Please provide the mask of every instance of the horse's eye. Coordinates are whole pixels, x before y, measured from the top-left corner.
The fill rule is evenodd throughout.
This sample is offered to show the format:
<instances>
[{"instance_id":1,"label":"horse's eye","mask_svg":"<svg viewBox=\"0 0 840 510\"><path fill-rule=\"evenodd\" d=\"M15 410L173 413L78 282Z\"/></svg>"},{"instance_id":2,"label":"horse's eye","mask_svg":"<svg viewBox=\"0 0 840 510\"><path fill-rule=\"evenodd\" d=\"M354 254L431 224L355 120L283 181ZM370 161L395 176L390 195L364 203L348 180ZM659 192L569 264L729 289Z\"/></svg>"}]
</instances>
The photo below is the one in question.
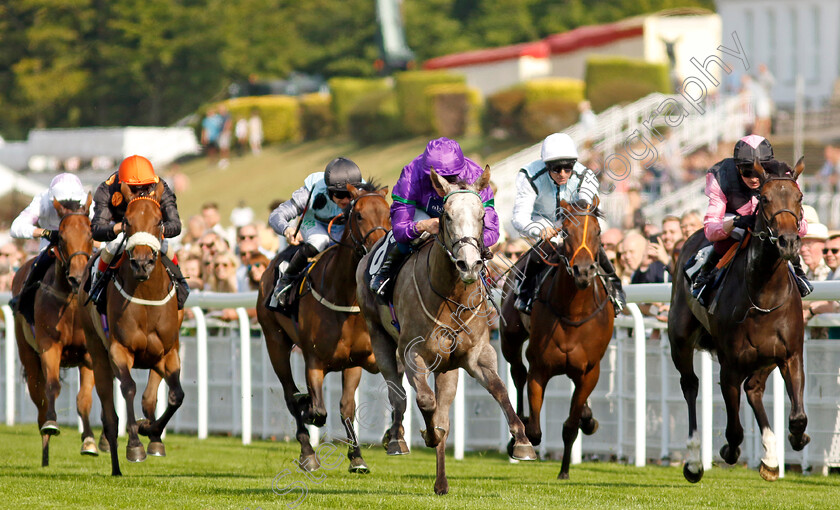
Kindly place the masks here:
<instances>
[{"instance_id":1,"label":"horse's eye","mask_svg":"<svg viewBox=\"0 0 840 510\"><path fill-rule=\"evenodd\" d=\"M761 195L759 198L760 202L764 204L768 203L769 201L768 197Z\"/></svg>"},{"instance_id":2,"label":"horse's eye","mask_svg":"<svg viewBox=\"0 0 840 510\"><path fill-rule=\"evenodd\" d=\"M362 221L363 219L363 217L361 213L357 213L356 216L356 217L358 221Z\"/></svg>"}]
</instances>

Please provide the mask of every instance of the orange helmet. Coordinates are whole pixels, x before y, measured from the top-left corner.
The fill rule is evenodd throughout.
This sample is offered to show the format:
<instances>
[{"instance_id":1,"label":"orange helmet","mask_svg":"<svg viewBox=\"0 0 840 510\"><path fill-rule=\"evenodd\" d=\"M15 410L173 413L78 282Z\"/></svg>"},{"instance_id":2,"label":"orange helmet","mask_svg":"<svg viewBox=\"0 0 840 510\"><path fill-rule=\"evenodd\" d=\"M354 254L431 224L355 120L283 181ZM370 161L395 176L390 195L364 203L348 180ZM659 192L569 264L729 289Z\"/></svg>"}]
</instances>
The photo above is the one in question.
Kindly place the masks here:
<instances>
[{"instance_id":1,"label":"orange helmet","mask_svg":"<svg viewBox=\"0 0 840 510\"><path fill-rule=\"evenodd\" d=\"M120 182L130 185L140 185L157 183L160 178L156 175L153 167L149 160L142 156L134 155L124 159L120 165L118 173Z\"/></svg>"}]
</instances>

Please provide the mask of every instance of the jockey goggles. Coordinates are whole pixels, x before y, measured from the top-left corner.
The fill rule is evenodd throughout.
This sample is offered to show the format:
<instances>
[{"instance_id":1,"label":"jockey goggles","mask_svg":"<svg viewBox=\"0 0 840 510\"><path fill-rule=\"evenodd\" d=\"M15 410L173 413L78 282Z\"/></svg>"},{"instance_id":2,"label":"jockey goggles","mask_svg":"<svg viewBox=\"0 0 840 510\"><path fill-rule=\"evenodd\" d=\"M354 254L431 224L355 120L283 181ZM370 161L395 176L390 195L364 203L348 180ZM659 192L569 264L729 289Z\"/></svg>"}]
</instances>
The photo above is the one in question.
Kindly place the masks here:
<instances>
[{"instance_id":1,"label":"jockey goggles","mask_svg":"<svg viewBox=\"0 0 840 510\"><path fill-rule=\"evenodd\" d=\"M549 172L554 173L571 173L577 160L571 159L567 160L555 160L546 162L546 167Z\"/></svg>"}]
</instances>

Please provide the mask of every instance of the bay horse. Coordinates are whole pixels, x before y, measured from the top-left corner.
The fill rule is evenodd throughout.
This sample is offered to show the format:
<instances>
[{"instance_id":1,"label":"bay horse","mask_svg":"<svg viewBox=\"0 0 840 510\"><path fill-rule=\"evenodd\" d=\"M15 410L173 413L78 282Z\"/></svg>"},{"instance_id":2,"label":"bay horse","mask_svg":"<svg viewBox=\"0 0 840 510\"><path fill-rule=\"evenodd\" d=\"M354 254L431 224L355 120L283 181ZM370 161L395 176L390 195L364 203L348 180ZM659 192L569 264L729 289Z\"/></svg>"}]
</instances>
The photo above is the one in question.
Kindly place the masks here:
<instances>
[{"instance_id":1,"label":"bay horse","mask_svg":"<svg viewBox=\"0 0 840 510\"><path fill-rule=\"evenodd\" d=\"M433 242L428 242L411 255L396 280L393 296L393 312L400 329L393 325L390 308L378 302L364 281L368 254L356 269L358 299L367 323L376 360L389 386L389 399L396 418L389 431L388 453L394 453L400 446L402 416L406 407L406 397L401 391L403 370L417 395L416 401L425 421L426 430L422 432L426 446L436 449L436 476L433 490L439 495L448 493L449 487L445 471L445 445L449 432L449 411L456 392L459 368L463 368L495 397L505 415L514 438L507 450L512 458L535 461L536 455L525 434L525 428L512 407L504 384L498 375L496 353L489 340L492 306L487 302L488 293L481 281L484 207L479 193L490 182L490 170L488 166L473 185L462 182L450 184L432 169L430 177L435 190L444 200L439 232ZM434 372L435 391L430 388L426 377Z\"/></svg>"},{"instance_id":2,"label":"bay horse","mask_svg":"<svg viewBox=\"0 0 840 510\"><path fill-rule=\"evenodd\" d=\"M52 271L47 271L35 290L34 307L35 323L30 326L20 312L15 313L15 333L19 354L31 398L38 410L38 423L42 439L42 466L49 466L49 437L60 434L54 402L61 391L60 368L79 367L80 386L76 401L77 409L83 425L81 454L96 456L98 452L89 420L94 382L91 359L85 347L85 339L77 304L76 293L88 259L92 256L93 246L89 214L92 197L89 193L86 202L53 200L53 205L60 219L57 244L49 246L50 256L55 258ZM13 294L19 295L35 259L25 263L15 275L12 285ZM107 445L100 441L100 445L107 451Z\"/></svg>"},{"instance_id":3,"label":"bay horse","mask_svg":"<svg viewBox=\"0 0 840 510\"><path fill-rule=\"evenodd\" d=\"M323 392L324 377L328 372L342 371L342 395L340 403L340 416L348 437L350 473L368 473L369 469L362 457L353 423L356 411L355 393L360 381L363 368L372 373L379 373L366 327L356 303L355 269L360 259L390 228L389 206L386 199L388 187L379 189L375 183L369 181L357 187L347 185L352 201L344 213L345 227L340 240L322 253L308 271L308 290L299 298L297 317L269 310L265 302L274 290L276 269L281 257L275 257L261 278L257 304L257 316L264 333L266 345L273 368L283 386L285 402L296 423L296 437L301 446L300 467L309 471L317 470L320 464L310 442L310 436L305 424L324 426L327 416ZM299 394L292 372L290 355L295 344L300 348L306 364L306 394Z\"/></svg>"},{"instance_id":4,"label":"bay horse","mask_svg":"<svg viewBox=\"0 0 840 510\"><path fill-rule=\"evenodd\" d=\"M115 278L106 286L107 314L107 332L93 303L88 301L84 284L79 288L80 303L87 303L83 319L88 349L93 361L96 388L103 407L103 428L111 453L112 475L121 475L117 450L117 420L113 391L113 379L117 376L127 409L127 429L129 437L126 449L127 459L132 462L143 462L147 453L137 433L148 436L150 440L148 451L150 455L165 456L165 450L161 437L166 425L183 401L184 393L180 384L179 332L184 310L178 310L174 287L162 261L161 246L162 237L160 199L164 189L161 182L148 194L135 194L127 184L122 185L121 192L128 203L123 220L126 243ZM143 410L146 420L135 420L134 401L136 387L130 373L131 368L151 369L149 382L143 396ZM167 407L161 416L155 420L156 388L162 378L169 387Z\"/></svg>"},{"instance_id":5,"label":"bay horse","mask_svg":"<svg viewBox=\"0 0 840 510\"><path fill-rule=\"evenodd\" d=\"M531 317L514 308L514 273L510 274L505 283L502 305L503 322L500 328L502 352L509 364L517 393L517 411L526 423L526 434L534 446L541 443L540 414L548 381L556 375L566 374L575 384L569 415L563 426L564 453L558 479L568 479L572 447L579 429L588 436L598 430L598 423L586 401L599 380L600 362L606 351L613 333L614 309L608 295L597 258L601 248L598 201L596 196L591 204L581 201L571 204L561 200L563 242L561 250L545 242L529 250L528 257L521 257L521 269L530 257L543 257L553 268L538 289ZM526 420L523 415L524 388L527 381L530 412ZM529 340L526 355L529 365L527 370L522 360L522 347Z\"/></svg>"},{"instance_id":6,"label":"bay horse","mask_svg":"<svg viewBox=\"0 0 840 510\"><path fill-rule=\"evenodd\" d=\"M805 168L801 158L792 171L786 163L773 161L761 164L756 160L753 167L761 178L755 224L748 242L734 257L723 282L709 302L717 301L716 312L711 314L691 297L690 283L681 269L674 277L668 323L672 359L680 375L681 388L688 407L688 451L683 472L689 482L696 483L704 476L697 430L696 403L699 382L693 367L694 349L705 350L716 355L720 364L720 384L727 411L726 442L720 450L721 458L733 465L739 458L743 432L739 417L741 382L761 432L765 453L759 469L761 476L768 481L776 480L779 474L775 437L762 402L766 380L774 368L779 367L792 405L789 420L789 441L794 450L800 451L811 440L805 432L807 420L803 405L804 380L803 351L804 325L801 298L787 262L799 255L801 243L797 232L802 218L802 194L795 181ZM703 231L698 231L686 241L676 267L683 268L691 257L705 242Z\"/></svg>"}]
</instances>

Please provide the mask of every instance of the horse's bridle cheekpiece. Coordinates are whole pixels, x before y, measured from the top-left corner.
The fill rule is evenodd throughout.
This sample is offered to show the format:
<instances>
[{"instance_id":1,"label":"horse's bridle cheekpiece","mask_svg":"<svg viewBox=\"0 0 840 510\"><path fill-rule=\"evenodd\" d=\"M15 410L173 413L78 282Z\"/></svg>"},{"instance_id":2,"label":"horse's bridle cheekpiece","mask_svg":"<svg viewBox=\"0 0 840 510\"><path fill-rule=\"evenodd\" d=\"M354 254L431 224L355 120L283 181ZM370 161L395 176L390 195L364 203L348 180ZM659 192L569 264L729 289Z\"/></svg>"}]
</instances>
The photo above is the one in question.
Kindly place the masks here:
<instances>
[{"instance_id":1,"label":"horse's bridle cheekpiece","mask_svg":"<svg viewBox=\"0 0 840 510\"><path fill-rule=\"evenodd\" d=\"M771 176L761 183L759 190L758 211L765 224L763 230L752 233L760 240L769 240L774 243L778 240L778 236L773 234L772 226L775 221L776 216L783 213L788 213L794 216L797 226L801 225L802 217L802 213L798 214L791 210L786 208L782 208L775 212L769 218L766 214L764 208L764 195L760 193L765 184L772 181L792 181L795 185L796 181L793 177L781 177Z\"/></svg>"}]
</instances>

